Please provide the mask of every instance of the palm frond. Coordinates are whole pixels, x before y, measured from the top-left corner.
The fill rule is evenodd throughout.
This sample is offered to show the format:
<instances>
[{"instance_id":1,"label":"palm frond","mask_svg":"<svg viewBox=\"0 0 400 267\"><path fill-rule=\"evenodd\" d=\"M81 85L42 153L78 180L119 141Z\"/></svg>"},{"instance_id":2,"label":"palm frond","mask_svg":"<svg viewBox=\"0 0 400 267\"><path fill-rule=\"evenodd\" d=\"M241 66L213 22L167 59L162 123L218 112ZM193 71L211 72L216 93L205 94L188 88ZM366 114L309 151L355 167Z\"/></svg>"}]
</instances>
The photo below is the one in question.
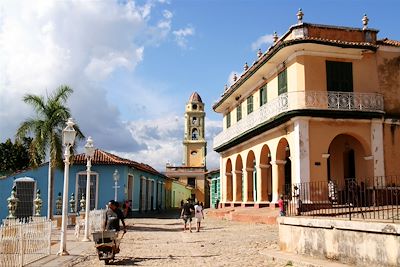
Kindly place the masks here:
<instances>
[{"instance_id":1,"label":"palm frond","mask_svg":"<svg viewBox=\"0 0 400 267\"><path fill-rule=\"evenodd\" d=\"M43 114L43 113L46 108L46 106L44 98L41 96L34 95L30 94L26 94L25 96L24 94L23 101L26 103L32 106L38 115Z\"/></svg>"},{"instance_id":2,"label":"palm frond","mask_svg":"<svg viewBox=\"0 0 400 267\"><path fill-rule=\"evenodd\" d=\"M65 103L69 96L73 93L73 89L66 85L60 85L56 90L50 97L49 100L51 100L57 102Z\"/></svg>"}]
</instances>

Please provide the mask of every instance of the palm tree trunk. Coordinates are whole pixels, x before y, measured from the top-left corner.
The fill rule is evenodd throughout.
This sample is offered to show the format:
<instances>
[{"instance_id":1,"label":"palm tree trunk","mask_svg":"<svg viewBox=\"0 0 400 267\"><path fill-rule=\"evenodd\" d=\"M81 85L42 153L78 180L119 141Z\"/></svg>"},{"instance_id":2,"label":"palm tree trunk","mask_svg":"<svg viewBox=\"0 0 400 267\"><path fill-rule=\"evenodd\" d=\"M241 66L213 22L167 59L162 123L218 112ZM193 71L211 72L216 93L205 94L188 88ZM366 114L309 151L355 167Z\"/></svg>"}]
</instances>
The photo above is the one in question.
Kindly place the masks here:
<instances>
[{"instance_id":1,"label":"palm tree trunk","mask_svg":"<svg viewBox=\"0 0 400 267\"><path fill-rule=\"evenodd\" d=\"M54 186L53 181L54 183L53 174L52 176L53 171L52 170L51 159L49 159L48 170L48 202L47 217L48 219L52 219L53 217L53 203L54 197L53 199L54 193Z\"/></svg>"}]
</instances>

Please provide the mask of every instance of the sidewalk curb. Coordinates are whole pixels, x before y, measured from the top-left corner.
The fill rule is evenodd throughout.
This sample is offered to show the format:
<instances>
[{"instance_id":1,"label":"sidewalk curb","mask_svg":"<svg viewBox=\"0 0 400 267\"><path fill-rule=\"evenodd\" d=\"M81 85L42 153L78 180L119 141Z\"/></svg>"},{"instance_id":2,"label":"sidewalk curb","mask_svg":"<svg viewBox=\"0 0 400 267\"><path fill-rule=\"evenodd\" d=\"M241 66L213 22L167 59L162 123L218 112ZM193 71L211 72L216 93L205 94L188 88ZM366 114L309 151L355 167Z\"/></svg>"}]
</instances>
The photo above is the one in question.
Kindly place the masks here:
<instances>
[{"instance_id":1,"label":"sidewalk curb","mask_svg":"<svg viewBox=\"0 0 400 267\"><path fill-rule=\"evenodd\" d=\"M286 265L284 266L315 267L350 267L354 265L349 265L345 264L335 261L331 261L327 259L322 259L314 258L303 255L295 254L281 251L271 250L267 252L269 253L263 252L259 253L268 257L273 260Z\"/></svg>"}]
</instances>

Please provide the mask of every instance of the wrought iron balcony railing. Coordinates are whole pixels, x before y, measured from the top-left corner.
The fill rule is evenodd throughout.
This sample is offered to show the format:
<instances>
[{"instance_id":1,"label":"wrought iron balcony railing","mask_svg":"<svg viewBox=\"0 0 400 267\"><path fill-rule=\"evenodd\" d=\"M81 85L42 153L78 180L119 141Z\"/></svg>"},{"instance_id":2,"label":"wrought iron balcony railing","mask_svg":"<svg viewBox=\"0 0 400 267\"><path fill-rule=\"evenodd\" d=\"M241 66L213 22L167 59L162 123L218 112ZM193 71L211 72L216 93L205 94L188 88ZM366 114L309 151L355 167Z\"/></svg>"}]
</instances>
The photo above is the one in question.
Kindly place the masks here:
<instances>
[{"instance_id":1,"label":"wrought iron balcony railing","mask_svg":"<svg viewBox=\"0 0 400 267\"><path fill-rule=\"evenodd\" d=\"M323 91L297 91L282 94L273 100L267 103L227 129L224 130L214 138L214 148L216 148L227 142L233 138L248 131L278 115L288 111L306 109L327 110L373 112L384 112L383 95L376 93L366 93Z\"/></svg>"}]
</instances>

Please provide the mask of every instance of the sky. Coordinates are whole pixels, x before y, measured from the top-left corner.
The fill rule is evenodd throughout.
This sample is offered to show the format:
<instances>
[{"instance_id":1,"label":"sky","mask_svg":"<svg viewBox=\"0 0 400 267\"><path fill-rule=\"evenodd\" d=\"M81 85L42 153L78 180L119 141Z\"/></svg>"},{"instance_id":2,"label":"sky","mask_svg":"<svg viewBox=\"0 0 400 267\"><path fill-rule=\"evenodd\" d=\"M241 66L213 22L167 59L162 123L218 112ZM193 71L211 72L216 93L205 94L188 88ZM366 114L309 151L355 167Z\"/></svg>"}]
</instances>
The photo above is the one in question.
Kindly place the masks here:
<instances>
[{"instance_id":1,"label":"sky","mask_svg":"<svg viewBox=\"0 0 400 267\"><path fill-rule=\"evenodd\" d=\"M74 91L67 103L74 119L85 135L93 138L95 147L135 161L148 164L163 172L167 161L178 166L182 161L184 127L183 123L185 107L192 92L198 92L205 104L206 110L207 168L214 169L219 167L219 155L213 151L213 139L222 129L222 115L214 112L211 107L220 97L224 90L224 85L232 83L233 73L242 73L244 63L253 64L258 50L266 51L271 44L274 30L281 36L297 21L296 13L300 7L304 13L303 22L353 27L362 27L362 17L366 13L369 19L368 27L380 30L378 37L400 40L400 29L398 21L399 1L345 0L341 1L315 0L281 0L277 1L259 0L154 0L126 1L121 0L87 1L30 1L0 0L0 143L8 138L12 140L21 122L34 116L33 109L21 100L26 93L42 95L48 94L61 85L69 85ZM85 141L79 143L78 151L82 152Z\"/></svg>"}]
</instances>

